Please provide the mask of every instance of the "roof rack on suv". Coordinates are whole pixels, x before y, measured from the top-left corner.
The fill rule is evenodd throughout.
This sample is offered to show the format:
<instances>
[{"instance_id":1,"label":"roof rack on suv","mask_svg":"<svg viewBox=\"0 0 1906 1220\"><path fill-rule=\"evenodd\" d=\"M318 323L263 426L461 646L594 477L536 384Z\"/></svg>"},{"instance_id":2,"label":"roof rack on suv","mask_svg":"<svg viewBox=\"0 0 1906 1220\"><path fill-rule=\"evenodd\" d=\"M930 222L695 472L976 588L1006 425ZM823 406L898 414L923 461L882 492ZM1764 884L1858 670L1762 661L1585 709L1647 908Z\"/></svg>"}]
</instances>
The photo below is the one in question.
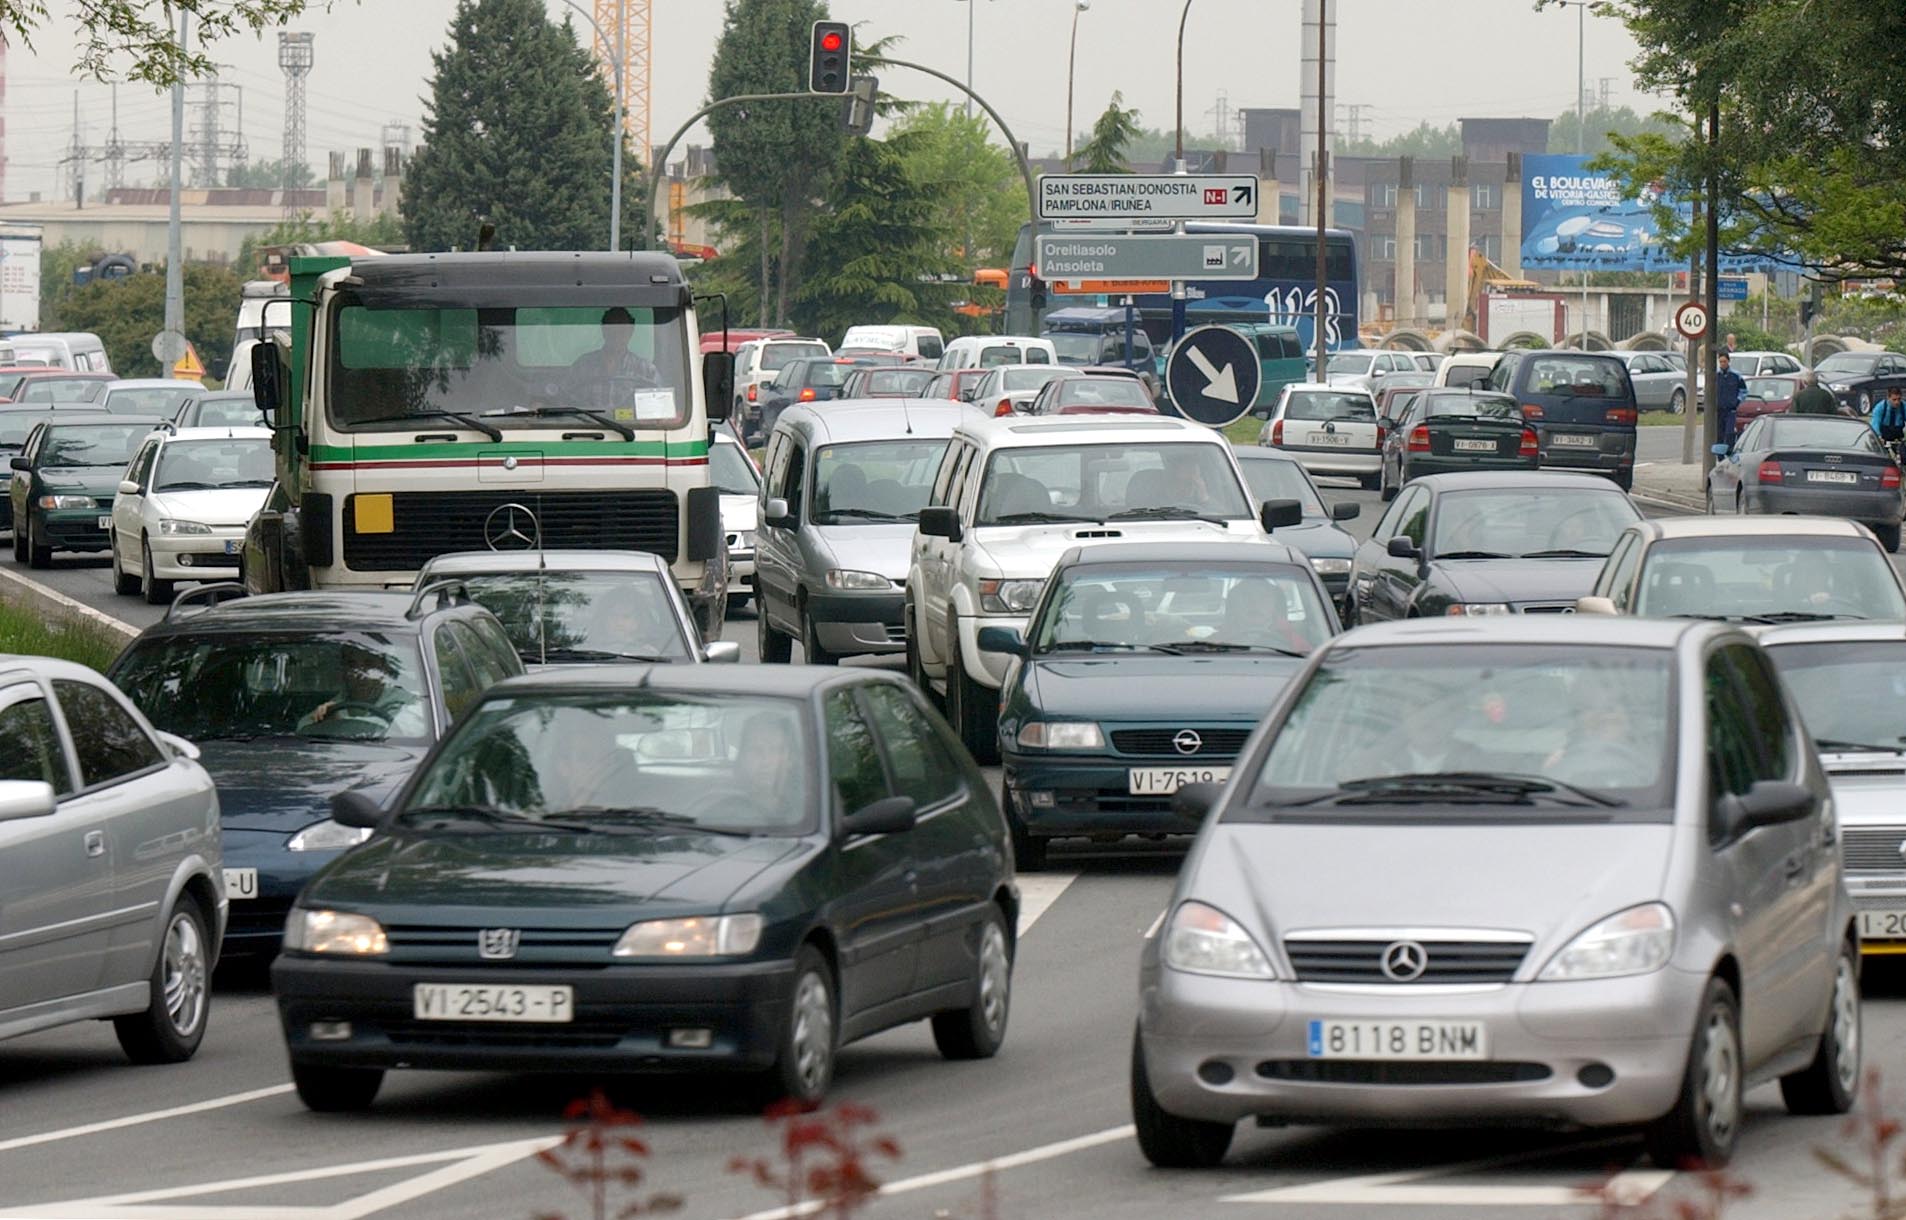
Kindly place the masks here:
<instances>
[{"instance_id":1,"label":"roof rack on suv","mask_svg":"<svg viewBox=\"0 0 1906 1220\"><path fill-rule=\"evenodd\" d=\"M414 619L423 614L456 606L473 604L463 579L447 578L433 582L418 589L405 615L406 619ZM436 601L433 606L424 609L423 602L434 594Z\"/></svg>"},{"instance_id":2,"label":"roof rack on suv","mask_svg":"<svg viewBox=\"0 0 1906 1220\"><path fill-rule=\"evenodd\" d=\"M224 601L246 596L248 592L246 586L238 582L220 582L200 585L181 592L175 596L166 611L163 621L169 622L178 614L202 599L207 603L199 608L199 612L210 609Z\"/></svg>"}]
</instances>

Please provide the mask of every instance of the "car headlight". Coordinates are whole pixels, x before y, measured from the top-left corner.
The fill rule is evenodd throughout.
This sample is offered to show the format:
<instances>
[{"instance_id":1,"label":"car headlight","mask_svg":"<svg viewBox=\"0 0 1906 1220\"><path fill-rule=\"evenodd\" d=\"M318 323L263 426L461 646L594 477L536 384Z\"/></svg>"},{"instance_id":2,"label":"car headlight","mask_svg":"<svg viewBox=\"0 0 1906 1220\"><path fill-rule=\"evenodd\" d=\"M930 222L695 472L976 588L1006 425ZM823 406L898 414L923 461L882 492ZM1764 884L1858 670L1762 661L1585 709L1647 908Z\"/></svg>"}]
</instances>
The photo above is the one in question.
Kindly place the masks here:
<instances>
[{"instance_id":1,"label":"car headlight","mask_svg":"<svg viewBox=\"0 0 1906 1220\"><path fill-rule=\"evenodd\" d=\"M93 509L98 507L94 497L71 494L53 494L40 497L37 502L41 509Z\"/></svg>"},{"instance_id":2,"label":"car headlight","mask_svg":"<svg viewBox=\"0 0 1906 1220\"><path fill-rule=\"evenodd\" d=\"M1830 391L1843 392L1850 388L1850 383L1842 382L1828 382L1827 387Z\"/></svg>"},{"instance_id":3,"label":"car headlight","mask_svg":"<svg viewBox=\"0 0 1906 1220\"><path fill-rule=\"evenodd\" d=\"M1349 558L1313 557L1308 561L1319 576L1339 576L1348 575L1353 563Z\"/></svg>"},{"instance_id":4,"label":"car headlight","mask_svg":"<svg viewBox=\"0 0 1906 1220\"><path fill-rule=\"evenodd\" d=\"M614 957L670 959L747 955L758 946L763 926L760 914L746 914L644 921L630 925L611 950Z\"/></svg>"},{"instance_id":5,"label":"car headlight","mask_svg":"<svg viewBox=\"0 0 1906 1220\"><path fill-rule=\"evenodd\" d=\"M1033 721L1025 724L1018 732L1016 740L1021 747L1030 749L1077 750L1104 748L1104 738L1099 725L1092 722L1048 721Z\"/></svg>"},{"instance_id":6,"label":"car headlight","mask_svg":"<svg viewBox=\"0 0 1906 1220\"><path fill-rule=\"evenodd\" d=\"M294 852L339 850L353 846L366 840L372 832L369 828L348 827L329 818L305 827L292 836L286 844L286 849Z\"/></svg>"},{"instance_id":7,"label":"car headlight","mask_svg":"<svg viewBox=\"0 0 1906 1220\"><path fill-rule=\"evenodd\" d=\"M1163 959L1167 965L1185 972L1267 980L1276 977L1269 960L1245 929L1216 908L1194 901L1185 901L1174 911L1165 931L1163 943Z\"/></svg>"},{"instance_id":8,"label":"car headlight","mask_svg":"<svg viewBox=\"0 0 1906 1220\"><path fill-rule=\"evenodd\" d=\"M358 956L384 955L388 953L388 942L384 929L374 918L360 914L321 909L316 910L294 907L287 918L283 946L286 950L306 953Z\"/></svg>"},{"instance_id":9,"label":"car headlight","mask_svg":"<svg viewBox=\"0 0 1906 1220\"><path fill-rule=\"evenodd\" d=\"M1447 616L1478 616L1507 615L1512 613L1511 607L1505 603L1455 603L1447 607L1446 612Z\"/></svg>"},{"instance_id":10,"label":"car headlight","mask_svg":"<svg viewBox=\"0 0 1906 1220\"><path fill-rule=\"evenodd\" d=\"M159 523L159 531L165 535L209 535L214 531L206 524L190 521L173 519L161 519Z\"/></svg>"},{"instance_id":11,"label":"car headlight","mask_svg":"<svg viewBox=\"0 0 1906 1220\"><path fill-rule=\"evenodd\" d=\"M1616 913L1585 930L1554 955L1538 976L1541 981L1563 981L1602 978L1649 973L1665 965L1672 954L1676 932L1672 911L1662 903L1649 903Z\"/></svg>"},{"instance_id":12,"label":"car headlight","mask_svg":"<svg viewBox=\"0 0 1906 1220\"><path fill-rule=\"evenodd\" d=\"M885 591L893 588L893 582L888 578L877 573L856 570L830 569L825 573L825 582L831 588L841 590L866 591Z\"/></svg>"},{"instance_id":13,"label":"car headlight","mask_svg":"<svg viewBox=\"0 0 1906 1220\"><path fill-rule=\"evenodd\" d=\"M1004 614L1028 614L1035 604L1044 582L1038 579L1000 579L996 580L981 580L978 585L981 609L987 613Z\"/></svg>"}]
</instances>

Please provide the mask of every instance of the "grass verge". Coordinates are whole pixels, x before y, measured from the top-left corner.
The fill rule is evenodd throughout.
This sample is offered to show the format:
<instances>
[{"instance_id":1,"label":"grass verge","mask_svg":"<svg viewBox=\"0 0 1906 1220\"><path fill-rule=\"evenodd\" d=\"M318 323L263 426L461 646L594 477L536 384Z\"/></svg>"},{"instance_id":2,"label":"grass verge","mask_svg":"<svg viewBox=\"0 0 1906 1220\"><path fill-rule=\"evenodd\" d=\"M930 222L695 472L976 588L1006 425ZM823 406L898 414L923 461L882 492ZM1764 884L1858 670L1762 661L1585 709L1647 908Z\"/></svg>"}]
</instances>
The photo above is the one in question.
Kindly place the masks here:
<instances>
[{"instance_id":1,"label":"grass verge","mask_svg":"<svg viewBox=\"0 0 1906 1220\"><path fill-rule=\"evenodd\" d=\"M1257 444L1258 439L1265 422L1247 413L1243 418L1223 428L1224 435L1235 445L1253 446Z\"/></svg>"},{"instance_id":2,"label":"grass verge","mask_svg":"<svg viewBox=\"0 0 1906 1220\"><path fill-rule=\"evenodd\" d=\"M0 654L48 656L78 662L103 673L123 648L125 641L112 631L89 622L65 624L50 623L31 611L12 603L0 602Z\"/></svg>"},{"instance_id":3,"label":"grass verge","mask_svg":"<svg viewBox=\"0 0 1906 1220\"><path fill-rule=\"evenodd\" d=\"M1684 419L1682 415L1664 410L1640 412L1638 420L1639 426L1672 426L1679 427L1683 425Z\"/></svg>"}]
</instances>

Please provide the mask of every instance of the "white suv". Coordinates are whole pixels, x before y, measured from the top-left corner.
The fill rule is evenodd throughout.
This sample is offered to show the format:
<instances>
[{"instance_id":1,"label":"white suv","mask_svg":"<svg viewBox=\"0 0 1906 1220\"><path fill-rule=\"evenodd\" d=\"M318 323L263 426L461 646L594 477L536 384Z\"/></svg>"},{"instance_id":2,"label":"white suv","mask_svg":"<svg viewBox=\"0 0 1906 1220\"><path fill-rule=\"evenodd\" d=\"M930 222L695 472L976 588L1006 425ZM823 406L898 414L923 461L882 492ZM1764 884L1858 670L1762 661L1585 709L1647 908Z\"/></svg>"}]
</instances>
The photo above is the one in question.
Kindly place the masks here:
<instances>
[{"instance_id":1,"label":"white suv","mask_svg":"<svg viewBox=\"0 0 1906 1220\"><path fill-rule=\"evenodd\" d=\"M1296 522L1300 509L1294 500L1254 505L1228 442L1216 431L1175 418L973 418L955 428L912 543L904 613L909 671L923 689L944 683L948 718L981 762L996 758L999 691L1011 658L979 649L976 638L981 626L1024 627L1044 583L1062 554L1084 542L1162 540L1263 542L1268 528Z\"/></svg>"},{"instance_id":2,"label":"white suv","mask_svg":"<svg viewBox=\"0 0 1906 1220\"><path fill-rule=\"evenodd\" d=\"M833 353L821 339L789 337L747 341L738 348L733 382L735 397L733 419L750 433L757 431L761 412L760 394L785 365L796 359L829 356Z\"/></svg>"}]
</instances>

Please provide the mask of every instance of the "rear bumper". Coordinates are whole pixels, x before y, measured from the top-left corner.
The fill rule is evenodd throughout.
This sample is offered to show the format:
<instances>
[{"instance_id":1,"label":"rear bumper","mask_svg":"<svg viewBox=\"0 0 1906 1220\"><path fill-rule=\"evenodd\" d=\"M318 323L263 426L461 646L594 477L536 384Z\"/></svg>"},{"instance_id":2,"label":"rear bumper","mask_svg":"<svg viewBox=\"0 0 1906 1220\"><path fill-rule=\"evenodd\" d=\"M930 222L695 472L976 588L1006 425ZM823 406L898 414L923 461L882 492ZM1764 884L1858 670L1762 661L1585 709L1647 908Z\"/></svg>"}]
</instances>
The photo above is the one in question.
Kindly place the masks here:
<instances>
[{"instance_id":1,"label":"rear bumper","mask_svg":"<svg viewBox=\"0 0 1906 1220\"><path fill-rule=\"evenodd\" d=\"M1637 434L1632 430L1604 431L1591 427L1575 428L1556 423L1538 429L1538 462L1541 467L1613 472L1633 467ZM1594 445L1575 445L1556 443L1557 436L1591 436L1595 437Z\"/></svg>"},{"instance_id":2,"label":"rear bumper","mask_svg":"<svg viewBox=\"0 0 1906 1220\"><path fill-rule=\"evenodd\" d=\"M1898 524L1906 513L1906 502L1898 491L1870 491L1808 486L1804 484L1775 486L1763 485L1743 488L1744 505L1748 512L1764 514L1802 514L1840 517L1860 522L1890 525Z\"/></svg>"},{"instance_id":3,"label":"rear bumper","mask_svg":"<svg viewBox=\"0 0 1906 1220\"><path fill-rule=\"evenodd\" d=\"M1274 447L1292 456L1308 471L1314 474L1359 476L1378 474L1382 465L1382 456L1379 450L1349 449L1287 445L1280 445Z\"/></svg>"},{"instance_id":4,"label":"rear bumper","mask_svg":"<svg viewBox=\"0 0 1906 1220\"><path fill-rule=\"evenodd\" d=\"M1437 474L1482 471L1516 471L1537 469L1536 458L1490 456L1462 457L1451 455L1426 455L1418 454L1405 457L1402 474L1404 481Z\"/></svg>"}]
</instances>

